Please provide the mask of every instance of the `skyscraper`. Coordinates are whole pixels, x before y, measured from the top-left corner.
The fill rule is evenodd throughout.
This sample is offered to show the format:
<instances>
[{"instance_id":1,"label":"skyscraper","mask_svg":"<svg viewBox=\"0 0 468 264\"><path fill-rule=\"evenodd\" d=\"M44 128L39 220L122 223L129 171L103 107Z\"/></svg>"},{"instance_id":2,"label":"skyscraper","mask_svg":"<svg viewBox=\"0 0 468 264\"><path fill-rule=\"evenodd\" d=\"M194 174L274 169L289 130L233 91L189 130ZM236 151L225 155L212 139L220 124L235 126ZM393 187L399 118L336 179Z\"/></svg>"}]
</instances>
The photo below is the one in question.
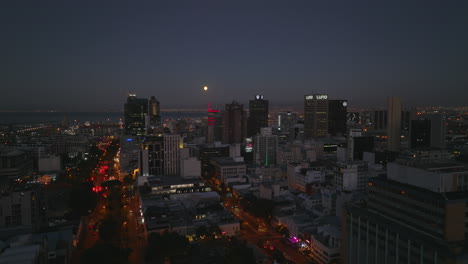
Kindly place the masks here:
<instances>
[{"instance_id":1,"label":"skyscraper","mask_svg":"<svg viewBox=\"0 0 468 264\"><path fill-rule=\"evenodd\" d=\"M373 128L373 129L378 130L383 130L387 129L388 118L388 114L387 110L377 110L373 112L372 120Z\"/></svg>"},{"instance_id":2,"label":"skyscraper","mask_svg":"<svg viewBox=\"0 0 468 264\"><path fill-rule=\"evenodd\" d=\"M424 115L420 115L417 120L412 120L410 130L410 148L432 148L445 149L445 124L442 115L438 114L426 114Z\"/></svg>"},{"instance_id":3,"label":"skyscraper","mask_svg":"<svg viewBox=\"0 0 468 264\"><path fill-rule=\"evenodd\" d=\"M304 108L304 138L309 139L327 136L328 130L328 96L324 94L314 94L312 95L305 95Z\"/></svg>"},{"instance_id":4,"label":"skyscraper","mask_svg":"<svg viewBox=\"0 0 468 264\"><path fill-rule=\"evenodd\" d=\"M153 128L157 127L161 125L160 105L160 104L158 100L153 96L152 95L149 101L149 107L148 111L150 122L150 126Z\"/></svg>"},{"instance_id":5,"label":"skyscraper","mask_svg":"<svg viewBox=\"0 0 468 264\"><path fill-rule=\"evenodd\" d=\"M363 153L366 152L372 152L374 149L374 136L368 136L362 135L362 131L357 129L351 129L349 134L348 137L348 145L349 157L351 161L359 160L363 160Z\"/></svg>"},{"instance_id":6,"label":"skyscraper","mask_svg":"<svg viewBox=\"0 0 468 264\"><path fill-rule=\"evenodd\" d=\"M211 107L209 103L207 111L208 115L207 120L207 129L206 142L209 144L213 143L216 139L216 130L217 124L219 127L219 124L216 123L219 122L219 118L216 117L219 115L219 110L211 109Z\"/></svg>"},{"instance_id":7,"label":"skyscraper","mask_svg":"<svg viewBox=\"0 0 468 264\"><path fill-rule=\"evenodd\" d=\"M226 144L243 143L244 139L246 135L246 114L244 110L243 105L234 101L230 104L226 104L225 109L222 114L223 131L222 138L222 142Z\"/></svg>"},{"instance_id":8,"label":"skyscraper","mask_svg":"<svg viewBox=\"0 0 468 264\"><path fill-rule=\"evenodd\" d=\"M248 136L250 137L260 133L260 128L264 127L268 127L269 101L264 99L263 95L256 95L254 100L249 100L249 108L248 131Z\"/></svg>"},{"instance_id":9,"label":"skyscraper","mask_svg":"<svg viewBox=\"0 0 468 264\"><path fill-rule=\"evenodd\" d=\"M411 111L406 110L402 110L401 113L401 131L409 131L410 127L411 117Z\"/></svg>"},{"instance_id":10,"label":"skyscraper","mask_svg":"<svg viewBox=\"0 0 468 264\"><path fill-rule=\"evenodd\" d=\"M402 116L401 109L402 109L401 104L401 98L393 96L388 98L388 108L387 113L388 111L387 134L387 150L397 152L400 150L401 122L401 114Z\"/></svg>"},{"instance_id":11,"label":"skyscraper","mask_svg":"<svg viewBox=\"0 0 468 264\"><path fill-rule=\"evenodd\" d=\"M347 125L346 127L347 119L347 100L328 100L328 133L333 136L343 136L347 134Z\"/></svg>"},{"instance_id":12,"label":"skyscraper","mask_svg":"<svg viewBox=\"0 0 468 264\"><path fill-rule=\"evenodd\" d=\"M127 101L124 105L124 120L125 126L124 131L125 135L144 135L146 132L146 117L148 113L148 99L137 98L135 94L129 94Z\"/></svg>"},{"instance_id":13,"label":"skyscraper","mask_svg":"<svg viewBox=\"0 0 468 264\"><path fill-rule=\"evenodd\" d=\"M144 137L141 144L142 150L141 148L139 159L139 164L140 174L143 176L147 176L151 175L158 176L164 174L164 139L162 133L157 135Z\"/></svg>"},{"instance_id":14,"label":"skyscraper","mask_svg":"<svg viewBox=\"0 0 468 264\"><path fill-rule=\"evenodd\" d=\"M210 165L211 158L216 157L229 157L230 153L230 150L229 145L222 145L218 143L219 144L208 144L204 146L201 147L198 152L199 154L198 158L200 159L201 165L201 173L202 177L206 178L210 178L214 175L211 174L211 163Z\"/></svg>"},{"instance_id":15,"label":"skyscraper","mask_svg":"<svg viewBox=\"0 0 468 264\"><path fill-rule=\"evenodd\" d=\"M413 149L425 148L429 148L430 146L431 128L431 121L429 120L411 120L410 133L410 147Z\"/></svg>"},{"instance_id":16,"label":"skyscraper","mask_svg":"<svg viewBox=\"0 0 468 264\"><path fill-rule=\"evenodd\" d=\"M296 125L298 120L297 113L287 111L289 112L279 112L278 115L278 126L282 134L291 134L294 132L293 129L295 125Z\"/></svg>"},{"instance_id":17,"label":"skyscraper","mask_svg":"<svg viewBox=\"0 0 468 264\"><path fill-rule=\"evenodd\" d=\"M164 150L164 165L163 167L165 175L179 175L180 171L180 148L183 148L183 141L182 137L178 134L163 134Z\"/></svg>"},{"instance_id":18,"label":"skyscraper","mask_svg":"<svg viewBox=\"0 0 468 264\"><path fill-rule=\"evenodd\" d=\"M278 136L272 134L272 127L261 128L261 134L254 136L254 148L253 146L254 154L254 160L257 165L265 165L276 164L277 157L278 143Z\"/></svg>"}]
</instances>

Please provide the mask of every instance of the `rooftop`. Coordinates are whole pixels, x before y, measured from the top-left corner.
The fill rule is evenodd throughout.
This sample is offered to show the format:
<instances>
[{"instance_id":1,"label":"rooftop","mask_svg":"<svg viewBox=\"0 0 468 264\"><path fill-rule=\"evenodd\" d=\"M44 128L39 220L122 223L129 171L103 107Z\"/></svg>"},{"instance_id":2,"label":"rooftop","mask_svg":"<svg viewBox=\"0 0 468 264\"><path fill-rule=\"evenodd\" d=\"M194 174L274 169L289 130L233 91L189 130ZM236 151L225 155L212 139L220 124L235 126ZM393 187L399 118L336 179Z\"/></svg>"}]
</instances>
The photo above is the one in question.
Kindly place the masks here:
<instances>
[{"instance_id":1,"label":"rooftop","mask_svg":"<svg viewBox=\"0 0 468 264\"><path fill-rule=\"evenodd\" d=\"M243 161L237 161L234 159L230 157L214 157L210 159L212 160L212 161L221 166L232 166L245 165L245 162Z\"/></svg>"},{"instance_id":2,"label":"rooftop","mask_svg":"<svg viewBox=\"0 0 468 264\"><path fill-rule=\"evenodd\" d=\"M0 152L0 156L5 157L12 157L19 156L25 154L22 151L14 149L13 150L11 149L1 149Z\"/></svg>"},{"instance_id":3,"label":"rooftop","mask_svg":"<svg viewBox=\"0 0 468 264\"><path fill-rule=\"evenodd\" d=\"M172 185L187 184L191 183L195 184L200 183L204 183L204 181L200 178L193 178L187 179L177 176L168 176L164 175L162 176L147 176L148 183L152 186L159 186Z\"/></svg>"},{"instance_id":4,"label":"rooftop","mask_svg":"<svg viewBox=\"0 0 468 264\"><path fill-rule=\"evenodd\" d=\"M468 165L463 163L447 162L441 163L437 163L432 163L416 164L415 167L431 171L446 172L467 171L468 171Z\"/></svg>"},{"instance_id":5,"label":"rooftop","mask_svg":"<svg viewBox=\"0 0 468 264\"><path fill-rule=\"evenodd\" d=\"M453 192L439 193L431 191L427 189L412 185L403 183L396 181L379 177L369 178L370 184L373 184L369 187L376 186L385 186L384 188L388 189L392 189L398 192L404 190L409 197L414 196L420 196L424 197L429 200L443 200L448 202L450 200L454 201L459 200L463 200L468 201L468 191Z\"/></svg>"}]
</instances>

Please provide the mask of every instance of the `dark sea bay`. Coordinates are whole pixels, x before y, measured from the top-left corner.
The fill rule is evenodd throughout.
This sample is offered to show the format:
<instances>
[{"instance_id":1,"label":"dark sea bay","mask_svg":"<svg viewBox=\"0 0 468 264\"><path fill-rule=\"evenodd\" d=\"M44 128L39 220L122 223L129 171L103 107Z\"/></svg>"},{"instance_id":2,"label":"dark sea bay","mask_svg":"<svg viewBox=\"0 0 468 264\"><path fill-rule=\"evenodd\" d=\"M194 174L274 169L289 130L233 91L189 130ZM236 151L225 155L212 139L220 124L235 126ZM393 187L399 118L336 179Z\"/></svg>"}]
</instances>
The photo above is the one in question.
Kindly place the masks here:
<instances>
[{"instance_id":1,"label":"dark sea bay","mask_svg":"<svg viewBox=\"0 0 468 264\"><path fill-rule=\"evenodd\" d=\"M7 124L27 124L50 123L62 123L65 119L67 123L77 122L79 123L83 123L87 121L91 123L116 123L123 119L123 113L119 112L0 112L0 124L4 125ZM162 112L161 114L163 119L193 118L199 118L205 116L207 113L199 112Z\"/></svg>"}]
</instances>

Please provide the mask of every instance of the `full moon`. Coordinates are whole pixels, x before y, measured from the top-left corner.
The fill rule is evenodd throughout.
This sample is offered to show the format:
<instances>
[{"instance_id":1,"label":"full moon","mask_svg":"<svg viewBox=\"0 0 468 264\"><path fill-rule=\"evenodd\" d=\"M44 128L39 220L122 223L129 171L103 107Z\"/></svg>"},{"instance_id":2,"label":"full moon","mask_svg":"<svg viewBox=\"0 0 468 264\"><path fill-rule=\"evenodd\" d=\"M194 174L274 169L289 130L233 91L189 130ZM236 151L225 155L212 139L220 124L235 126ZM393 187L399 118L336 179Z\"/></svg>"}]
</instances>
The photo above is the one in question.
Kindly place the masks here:
<instances>
[{"instance_id":1,"label":"full moon","mask_svg":"<svg viewBox=\"0 0 468 264\"><path fill-rule=\"evenodd\" d=\"M205 85L203 88L204 91L207 91L208 89L207 85L206 87Z\"/></svg>"}]
</instances>

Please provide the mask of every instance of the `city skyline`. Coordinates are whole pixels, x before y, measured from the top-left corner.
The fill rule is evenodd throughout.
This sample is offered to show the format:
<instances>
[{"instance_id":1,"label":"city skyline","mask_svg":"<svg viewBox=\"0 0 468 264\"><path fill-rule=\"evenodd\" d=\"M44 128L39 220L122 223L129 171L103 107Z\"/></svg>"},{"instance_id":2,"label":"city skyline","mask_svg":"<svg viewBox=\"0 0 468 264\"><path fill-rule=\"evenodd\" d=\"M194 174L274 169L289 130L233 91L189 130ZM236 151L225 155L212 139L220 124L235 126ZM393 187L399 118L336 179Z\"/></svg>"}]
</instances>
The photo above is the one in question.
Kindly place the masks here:
<instances>
[{"instance_id":1,"label":"city skyline","mask_svg":"<svg viewBox=\"0 0 468 264\"><path fill-rule=\"evenodd\" d=\"M415 2L409 3L360 1L332 3L298 1L287 5L280 1L223 3L212 1L179 4L153 2L128 5L118 1L100 3L66 3L54 2L49 6L33 2L29 4L3 3L0 13L5 40L0 44L4 77L0 81L3 93L0 103L2 110L43 109L57 109L65 111L108 110L117 111L130 91L142 97L156 96L164 107L191 107L204 104L206 100L223 104L234 99L243 103L256 94L263 94L273 104L300 104L303 94L327 93L332 98L348 100L350 106L376 106L384 104L387 96L400 96L406 105L424 105L461 106L468 95L466 69L468 39L464 31L468 23L466 15L467 4L462 2L441 3L434 1L425 1L423 5ZM211 87L207 93L201 93L204 85Z\"/></svg>"},{"instance_id":2,"label":"city skyline","mask_svg":"<svg viewBox=\"0 0 468 264\"><path fill-rule=\"evenodd\" d=\"M0 2L0 49L2 78L0 84L0 263L131 264L261 264L464 263L468 262L468 51L468 1L401 1L341 0L335 1L285 0L225 1L214 0L148 1L101 0L97 1L25 1Z\"/></svg>"}]
</instances>

